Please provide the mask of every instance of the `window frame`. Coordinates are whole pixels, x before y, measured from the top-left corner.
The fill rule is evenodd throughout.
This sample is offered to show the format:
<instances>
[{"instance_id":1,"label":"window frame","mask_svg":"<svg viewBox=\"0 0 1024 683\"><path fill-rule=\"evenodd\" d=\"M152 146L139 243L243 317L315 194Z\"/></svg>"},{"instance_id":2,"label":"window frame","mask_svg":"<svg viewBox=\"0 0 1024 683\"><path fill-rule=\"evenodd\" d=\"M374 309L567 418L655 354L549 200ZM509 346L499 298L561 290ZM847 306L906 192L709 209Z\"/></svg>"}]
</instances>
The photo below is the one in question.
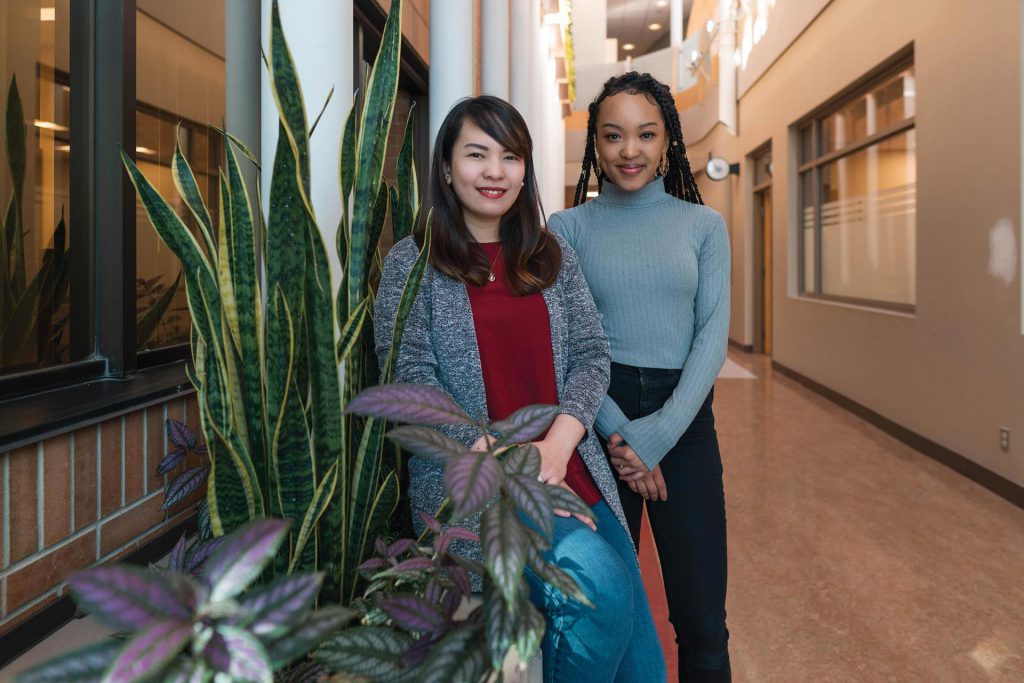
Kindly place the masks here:
<instances>
[{"instance_id":1,"label":"window frame","mask_svg":"<svg viewBox=\"0 0 1024 683\"><path fill-rule=\"evenodd\" d=\"M797 293L799 297L912 315L916 313L916 303L909 304L823 293L822 238L822 218L821 201L823 190L823 168L829 164L916 128L916 116L910 116L873 134L832 152L821 153L821 131L824 120L901 72L915 65L913 43L901 50L876 68L791 126L795 134L790 138L796 142L796 163L793 177L796 185L796 210L797 246L796 271ZM813 207L814 260L813 289L808 289L806 279L806 262L804 208L808 204ZM809 161L804 159L803 134L810 129L812 157ZM804 193L804 176L811 174L811 201L806 203Z\"/></svg>"}]
</instances>

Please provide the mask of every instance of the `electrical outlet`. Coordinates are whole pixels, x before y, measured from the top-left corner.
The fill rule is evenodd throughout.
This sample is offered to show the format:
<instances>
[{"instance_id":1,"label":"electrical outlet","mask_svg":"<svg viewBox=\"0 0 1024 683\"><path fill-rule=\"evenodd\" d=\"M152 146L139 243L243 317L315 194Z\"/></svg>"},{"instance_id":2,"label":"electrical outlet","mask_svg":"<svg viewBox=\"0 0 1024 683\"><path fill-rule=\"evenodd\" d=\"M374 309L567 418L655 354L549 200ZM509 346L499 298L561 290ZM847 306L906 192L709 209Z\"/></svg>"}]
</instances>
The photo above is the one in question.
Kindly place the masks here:
<instances>
[{"instance_id":1,"label":"electrical outlet","mask_svg":"<svg viewBox=\"0 0 1024 683\"><path fill-rule=\"evenodd\" d=\"M1005 427L1000 427L1000 446L1001 450L1008 452L1010 447L1010 430Z\"/></svg>"}]
</instances>

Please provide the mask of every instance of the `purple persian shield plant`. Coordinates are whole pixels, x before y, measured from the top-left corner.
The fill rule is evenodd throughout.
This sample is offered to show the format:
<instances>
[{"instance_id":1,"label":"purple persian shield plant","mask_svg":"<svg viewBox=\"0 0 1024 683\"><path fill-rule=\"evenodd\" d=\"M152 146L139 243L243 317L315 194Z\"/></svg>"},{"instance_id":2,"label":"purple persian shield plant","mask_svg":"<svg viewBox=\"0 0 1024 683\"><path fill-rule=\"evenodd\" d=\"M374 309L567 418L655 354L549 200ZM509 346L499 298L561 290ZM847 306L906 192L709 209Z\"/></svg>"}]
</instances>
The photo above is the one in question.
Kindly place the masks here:
<instances>
[{"instance_id":1,"label":"purple persian shield plant","mask_svg":"<svg viewBox=\"0 0 1024 683\"><path fill-rule=\"evenodd\" d=\"M42 681L104 681L115 683L146 680L187 681L219 680L272 682L276 672L307 652L353 617L354 611L336 607L315 612L311 611L322 581L321 574L296 574L282 577L247 593L246 589L261 575L287 534L290 523L276 520L258 520L219 540L199 578L179 569L166 569L161 573L123 565L89 569L70 576L69 584L80 605L104 623L127 634L126 640L112 640L72 653L23 674L18 680L23 683ZM183 543L171 554L181 557Z\"/></svg>"}]
</instances>

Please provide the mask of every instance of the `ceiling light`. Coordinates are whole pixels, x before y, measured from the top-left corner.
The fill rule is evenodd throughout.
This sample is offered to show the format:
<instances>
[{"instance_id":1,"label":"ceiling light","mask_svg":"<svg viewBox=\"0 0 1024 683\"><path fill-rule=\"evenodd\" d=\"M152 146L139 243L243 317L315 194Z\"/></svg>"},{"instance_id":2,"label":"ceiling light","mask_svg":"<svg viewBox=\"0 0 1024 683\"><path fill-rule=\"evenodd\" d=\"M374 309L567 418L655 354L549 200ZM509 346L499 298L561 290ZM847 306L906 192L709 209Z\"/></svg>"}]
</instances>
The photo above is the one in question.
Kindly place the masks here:
<instances>
[{"instance_id":1,"label":"ceiling light","mask_svg":"<svg viewBox=\"0 0 1024 683\"><path fill-rule=\"evenodd\" d=\"M713 20L708 20L706 27L708 33L712 33L715 27L715 21Z\"/></svg>"},{"instance_id":2,"label":"ceiling light","mask_svg":"<svg viewBox=\"0 0 1024 683\"><path fill-rule=\"evenodd\" d=\"M658 2L656 2L656 7L661 8L665 8L668 4L667 0L658 0Z\"/></svg>"},{"instance_id":3,"label":"ceiling light","mask_svg":"<svg viewBox=\"0 0 1024 683\"><path fill-rule=\"evenodd\" d=\"M71 148L69 144L62 144L64 145L60 145L56 146L56 150L60 152L70 153Z\"/></svg>"},{"instance_id":4,"label":"ceiling light","mask_svg":"<svg viewBox=\"0 0 1024 683\"><path fill-rule=\"evenodd\" d=\"M657 31L661 29L662 25L658 23L653 23L648 26L649 30L653 31Z\"/></svg>"},{"instance_id":5,"label":"ceiling light","mask_svg":"<svg viewBox=\"0 0 1024 683\"><path fill-rule=\"evenodd\" d=\"M622 49L625 51L631 51L635 49L635 45L631 43L626 43L622 45Z\"/></svg>"},{"instance_id":6,"label":"ceiling light","mask_svg":"<svg viewBox=\"0 0 1024 683\"><path fill-rule=\"evenodd\" d=\"M55 7L40 7L40 22L55 22Z\"/></svg>"},{"instance_id":7,"label":"ceiling light","mask_svg":"<svg viewBox=\"0 0 1024 683\"><path fill-rule=\"evenodd\" d=\"M35 119L33 123L37 128L62 132L67 132L70 128L53 122Z\"/></svg>"},{"instance_id":8,"label":"ceiling light","mask_svg":"<svg viewBox=\"0 0 1024 683\"><path fill-rule=\"evenodd\" d=\"M142 146L136 146L136 153L139 154L151 155L155 155L158 153L154 149Z\"/></svg>"}]
</instances>

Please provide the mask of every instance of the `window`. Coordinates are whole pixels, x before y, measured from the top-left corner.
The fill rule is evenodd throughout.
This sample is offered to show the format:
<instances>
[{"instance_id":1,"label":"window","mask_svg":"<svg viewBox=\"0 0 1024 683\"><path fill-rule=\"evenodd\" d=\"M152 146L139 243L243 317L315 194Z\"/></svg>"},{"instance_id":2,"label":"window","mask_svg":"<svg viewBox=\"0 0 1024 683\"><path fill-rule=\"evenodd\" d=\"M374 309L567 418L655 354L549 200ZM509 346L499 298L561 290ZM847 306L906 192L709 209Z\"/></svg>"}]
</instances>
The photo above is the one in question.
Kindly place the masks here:
<instances>
[{"instance_id":1,"label":"window","mask_svg":"<svg viewBox=\"0 0 1024 683\"><path fill-rule=\"evenodd\" d=\"M70 20L68 4L43 0L36 2L19 2L0 13L0 72L3 78L0 100L5 124L0 142L0 376L49 368L75 361L90 353L88 258L77 239L77 232L86 228L71 221L71 155ZM79 259L72 263L72 243L86 260L84 270Z\"/></svg>"},{"instance_id":2,"label":"window","mask_svg":"<svg viewBox=\"0 0 1024 683\"><path fill-rule=\"evenodd\" d=\"M912 60L904 59L895 67L889 69L798 126L799 150L800 261L799 270L800 293L806 295L912 312L916 299L916 181L915 80Z\"/></svg>"}]
</instances>

